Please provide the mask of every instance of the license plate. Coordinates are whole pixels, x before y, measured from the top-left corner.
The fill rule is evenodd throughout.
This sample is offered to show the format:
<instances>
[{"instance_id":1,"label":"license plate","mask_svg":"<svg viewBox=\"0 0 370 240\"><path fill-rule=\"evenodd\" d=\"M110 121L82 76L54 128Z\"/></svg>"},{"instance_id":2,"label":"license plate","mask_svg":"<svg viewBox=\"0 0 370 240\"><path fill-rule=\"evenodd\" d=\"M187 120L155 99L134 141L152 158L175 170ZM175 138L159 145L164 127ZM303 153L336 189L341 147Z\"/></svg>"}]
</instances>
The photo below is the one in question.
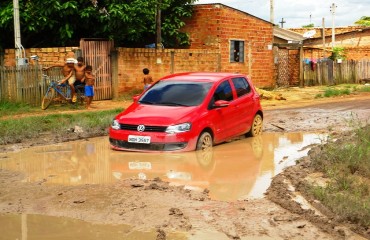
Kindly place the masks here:
<instances>
[{"instance_id":1,"label":"license plate","mask_svg":"<svg viewBox=\"0 0 370 240\"><path fill-rule=\"evenodd\" d=\"M151 137L149 136L141 136L129 135L128 138L128 142L133 143L139 143L150 144Z\"/></svg>"},{"instance_id":2,"label":"license plate","mask_svg":"<svg viewBox=\"0 0 370 240\"><path fill-rule=\"evenodd\" d=\"M141 170L143 169L148 170L152 168L151 163L149 162L129 162L129 169L134 170L140 169Z\"/></svg>"}]
</instances>

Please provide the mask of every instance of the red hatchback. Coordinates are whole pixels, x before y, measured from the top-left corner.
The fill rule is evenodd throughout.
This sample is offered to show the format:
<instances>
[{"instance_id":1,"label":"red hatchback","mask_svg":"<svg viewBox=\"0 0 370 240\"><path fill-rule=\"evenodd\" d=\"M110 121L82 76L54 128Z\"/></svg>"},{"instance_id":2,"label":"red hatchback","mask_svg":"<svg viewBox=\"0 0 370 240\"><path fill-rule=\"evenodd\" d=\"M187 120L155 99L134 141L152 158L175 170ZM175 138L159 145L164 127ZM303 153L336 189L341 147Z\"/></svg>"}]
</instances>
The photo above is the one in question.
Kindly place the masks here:
<instances>
[{"instance_id":1,"label":"red hatchback","mask_svg":"<svg viewBox=\"0 0 370 240\"><path fill-rule=\"evenodd\" d=\"M162 78L139 96L134 98L134 102L124 111L115 117L109 131L109 139L112 148L117 150L140 151L185 151L200 150L212 147L214 145L244 134L255 136L262 132L263 115L259 96L251 82L245 75L228 73L211 73L195 72L193 73L183 73L170 75Z\"/></svg>"}]
</instances>

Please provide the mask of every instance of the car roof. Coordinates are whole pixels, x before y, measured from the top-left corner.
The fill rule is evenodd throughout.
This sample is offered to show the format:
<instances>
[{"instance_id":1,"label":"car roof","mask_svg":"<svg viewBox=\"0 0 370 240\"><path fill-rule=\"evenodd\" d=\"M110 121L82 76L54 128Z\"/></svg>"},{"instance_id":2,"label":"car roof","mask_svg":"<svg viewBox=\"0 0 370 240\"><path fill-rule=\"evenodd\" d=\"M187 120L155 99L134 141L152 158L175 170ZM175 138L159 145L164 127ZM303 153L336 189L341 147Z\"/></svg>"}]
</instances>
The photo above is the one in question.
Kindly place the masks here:
<instances>
[{"instance_id":1,"label":"car roof","mask_svg":"<svg viewBox=\"0 0 370 240\"><path fill-rule=\"evenodd\" d=\"M182 73L178 73L166 76L160 79L161 80L188 80L207 81L216 82L223 79L231 77L245 77L246 79L246 76L242 74L233 73L219 72L186 72Z\"/></svg>"}]
</instances>

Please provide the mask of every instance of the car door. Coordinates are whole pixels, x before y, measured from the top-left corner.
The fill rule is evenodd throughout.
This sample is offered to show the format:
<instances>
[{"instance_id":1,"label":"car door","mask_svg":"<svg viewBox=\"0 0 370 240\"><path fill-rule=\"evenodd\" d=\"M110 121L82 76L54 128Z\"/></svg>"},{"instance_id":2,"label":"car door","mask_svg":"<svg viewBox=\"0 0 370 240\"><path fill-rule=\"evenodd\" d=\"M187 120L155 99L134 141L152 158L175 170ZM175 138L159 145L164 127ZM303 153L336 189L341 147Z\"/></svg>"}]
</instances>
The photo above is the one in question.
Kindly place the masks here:
<instances>
[{"instance_id":1,"label":"car door","mask_svg":"<svg viewBox=\"0 0 370 240\"><path fill-rule=\"evenodd\" d=\"M244 132L249 129L254 116L254 110L255 112L254 105L253 92L249 83L244 77L237 77L232 79L232 83L235 89L236 94L236 98L234 101L238 114L238 118L236 119L237 125L235 134L238 135Z\"/></svg>"},{"instance_id":2,"label":"car door","mask_svg":"<svg viewBox=\"0 0 370 240\"><path fill-rule=\"evenodd\" d=\"M212 120L215 131L215 135L214 138L217 143L231 137L234 134L237 123L236 124L237 113L237 109L234 102L233 103L234 98L233 91L230 80L225 80L219 84L214 93L210 105L210 111L213 119ZM217 100L222 100L226 101L230 104L225 107L212 108L212 106Z\"/></svg>"}]
</instances>

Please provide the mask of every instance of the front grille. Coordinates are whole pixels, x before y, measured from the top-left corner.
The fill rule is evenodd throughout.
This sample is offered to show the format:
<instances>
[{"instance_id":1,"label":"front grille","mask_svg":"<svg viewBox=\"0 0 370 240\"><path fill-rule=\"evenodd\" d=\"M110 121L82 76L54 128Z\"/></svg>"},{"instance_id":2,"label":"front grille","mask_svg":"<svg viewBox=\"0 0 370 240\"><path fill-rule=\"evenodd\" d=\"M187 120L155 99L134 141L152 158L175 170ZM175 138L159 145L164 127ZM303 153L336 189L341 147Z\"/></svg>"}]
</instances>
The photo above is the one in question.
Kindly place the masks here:
<instances>
[{"instance_id":1,"label":"front grille","mask_svg":"<svg viewBox=\"0 0 370 240\"><path fill-rule=\"evenodd\" d=\"M146 126L145 124L145 128L144 132L166 132L164 131L168 128L164 126ZM123 130L137 131L137 127L140 125L121 124L120 125L120 129Z\"/></svg>"},{"instance_id":2,"label":"front grille","mask_svg":"<svg viewBox=\"0 0 370 240\"><path fill-rule=\"evenodd\" d=\"M137 150L158 151L171 151L180 150L186 147L188 143L165 143L167 144L159 143L152 143L148 144L136 143L130 143L126 141L123 141L110 138L109 140L110 140L111 145L112 145L118 148L123 148L129 150Z\"/></svg>"}]
</instances>

